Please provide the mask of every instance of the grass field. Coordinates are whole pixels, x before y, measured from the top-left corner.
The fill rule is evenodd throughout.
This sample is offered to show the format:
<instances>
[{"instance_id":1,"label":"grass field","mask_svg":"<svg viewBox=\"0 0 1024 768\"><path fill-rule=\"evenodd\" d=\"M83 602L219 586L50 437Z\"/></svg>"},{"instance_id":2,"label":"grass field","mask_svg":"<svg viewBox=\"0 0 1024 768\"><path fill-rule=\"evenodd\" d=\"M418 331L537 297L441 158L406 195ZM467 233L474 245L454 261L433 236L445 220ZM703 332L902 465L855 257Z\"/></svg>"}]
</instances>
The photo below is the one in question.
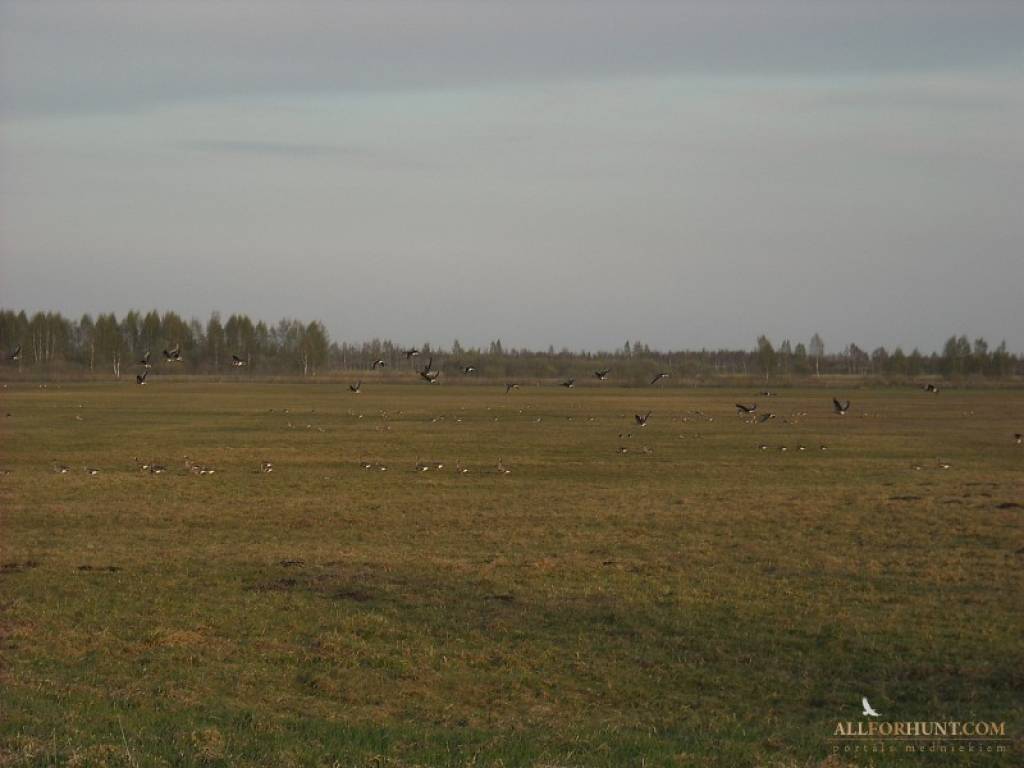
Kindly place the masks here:
<instances>
[{"instance_id":1,"label":"grass field","mask_svg":"<svg viewBox=\"0 0 1024 768\"><path fill-rule=\"evenodd\" d=\"M1024 429L1024 391L845 391L854 404L845 418L831 413L832 390L784 390L769 400L725 389L522 388L388 385L351 395L343 385L172 383L10 386L0 394L0 547L0 765L670 766L1017 765L1024 763L1024 450L1012 437ZM1006 721L1002 754L832 753L836 721L859 721L862 695L889 719ZM736 416L733 402L756 400L777 419L750 425ZM169 465L164 475L139 471L133 457ZM217 471L200 477L185 470L184 455ZM632 414L651 409L649 426L638 428ZM416 471L418 462L444 462L443 470Z\"/></svg>"}]
</instances>

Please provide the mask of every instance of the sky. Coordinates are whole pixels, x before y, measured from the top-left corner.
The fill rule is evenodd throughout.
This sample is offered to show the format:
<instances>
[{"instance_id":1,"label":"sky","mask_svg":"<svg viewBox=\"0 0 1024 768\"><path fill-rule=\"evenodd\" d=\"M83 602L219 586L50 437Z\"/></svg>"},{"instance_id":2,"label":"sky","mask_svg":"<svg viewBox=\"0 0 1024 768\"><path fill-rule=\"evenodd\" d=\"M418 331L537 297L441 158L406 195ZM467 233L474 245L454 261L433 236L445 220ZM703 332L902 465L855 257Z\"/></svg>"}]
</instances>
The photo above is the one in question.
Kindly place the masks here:
<instances>
[{"instance_id":1,"label":"sky","mask_svg":"<svg viewBox=\"0 0 1024 768\"><path fill-rule=\"evenodd\" d=\"M803 342L818 331L832 350L847 345L937 349L952 333L1007 341L1012 351L1024 351L1024 2L789 0L686 2L630 0L108 3L0 0L0 307L80 313L155 308L206 318L212 310L274 321L284 316L321 320L336 341L387 337L405 343L483 345L499 337L506 347L613 349L636 338L656 348L752 348L758 335Z\"/></svg>"}]
</instances>

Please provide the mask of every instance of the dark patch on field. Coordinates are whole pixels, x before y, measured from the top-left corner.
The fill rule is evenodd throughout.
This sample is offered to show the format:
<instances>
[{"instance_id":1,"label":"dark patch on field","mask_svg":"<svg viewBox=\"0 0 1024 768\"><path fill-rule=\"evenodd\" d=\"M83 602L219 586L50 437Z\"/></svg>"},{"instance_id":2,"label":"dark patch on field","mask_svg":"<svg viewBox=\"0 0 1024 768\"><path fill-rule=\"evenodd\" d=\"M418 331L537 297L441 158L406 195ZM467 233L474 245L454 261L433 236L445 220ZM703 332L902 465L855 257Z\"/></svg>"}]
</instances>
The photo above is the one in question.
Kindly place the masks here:
<instances>
[{"instance_id":1,"label":"dark patch on field","mask_svg":"<svg viewBox=\"0 0 1024 768\"><path fill-rule=\"evenodd\" d=\"M1019 509L1024 508L1024 505L1016 502L1003 502L996 505L996 509Z\"/></svg>"},{"instance_id":2,"label":"dark patch on field","mask_svg":"<svg viewBox=\"0 0 1024 768\"><path fill-rule=\"evenodd\" d=\"M899 496L893 496L889 497L889 501L916 501L921 499L923 497L912 495L903 495Z\"/></svg>"},{"instance_id":3,"label":"dark patch on field","mask_svg":"<svg viewBox=\"0 0 1024 768\"><path fill-rule=\"evenodd\" d=\"M115 573L124 570L119 566L114 565L100 566L94 566L86 564L77 566L77 570L85 572L104 572Z\"/></svg>"},{"instance_id":4,"label":"dark patch on field","mask_svg":"<svg viewBox=\"0 0 1024 768\"><path fill-rule=\"evenodd\" d=\"M30 560L20 562L14 561L0 564L0 574L9 573L15 573L38 567L40 563L38 561Z\"/></svg>"}]
</instances>

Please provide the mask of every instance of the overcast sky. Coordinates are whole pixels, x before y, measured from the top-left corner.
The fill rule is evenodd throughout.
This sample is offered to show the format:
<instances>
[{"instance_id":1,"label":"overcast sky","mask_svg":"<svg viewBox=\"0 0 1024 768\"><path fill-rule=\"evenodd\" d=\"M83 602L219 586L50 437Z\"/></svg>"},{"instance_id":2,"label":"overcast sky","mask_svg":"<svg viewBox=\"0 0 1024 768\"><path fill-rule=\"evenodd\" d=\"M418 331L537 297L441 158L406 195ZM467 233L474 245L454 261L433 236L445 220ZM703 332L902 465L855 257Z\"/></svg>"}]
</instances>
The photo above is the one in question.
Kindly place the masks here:
<instances>
[{"instance_id":1,"label":"overcast sky","mask_svg":"<svg viewBox=\"0 0 1024 768\"><path fill-rule=\"evenodd\" d=\"M751 347L757 334L803 341L819 330L832 350L846 344L936 348L953 332L1024 345L1024 3L1008 1L670 2L544 0L540 2L109 3L0 0L0 306L71 313L158 307L206 317L214 309L273 320L285 315L324 321L334 339L481 344L500 337L507 346L612 348L634 338L660 348Z\"/></svg>"}]
</instances>

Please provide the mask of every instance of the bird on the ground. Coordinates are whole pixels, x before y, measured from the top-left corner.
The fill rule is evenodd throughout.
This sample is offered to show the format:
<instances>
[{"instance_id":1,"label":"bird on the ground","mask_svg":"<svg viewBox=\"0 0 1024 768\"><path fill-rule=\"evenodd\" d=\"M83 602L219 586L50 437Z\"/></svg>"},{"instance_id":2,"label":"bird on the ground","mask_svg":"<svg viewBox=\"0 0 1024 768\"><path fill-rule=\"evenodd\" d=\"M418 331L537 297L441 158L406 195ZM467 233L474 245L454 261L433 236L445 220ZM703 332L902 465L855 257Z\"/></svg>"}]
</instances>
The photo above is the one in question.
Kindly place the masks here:
<instances>
[{"instance_id":1,"label":"bird on the ground","mask_svg":"<svg viewBox=\"0 0 1024 768\"><path fill-rule=\"evenodd\" d=\"M819 446L819 450L822 451L826 451L828 450L828 446L823 444Z\"/></svg>"},{"instance_id":2,"label":"bird on the ground","mask_svg":"<svg viewBox=\"0 0 1024 768\"><path fill-rule=\"evenodd\" d=\"M1024 442L1024 434L1020 433L1015 433L1014 436L1015 444L1020 445Z\"/></svg>"},{"instance_id":3,"label":"bird on the ground","mask_svg":"<svg viewBox=\"0 0 1024 768\"><path fill-rule=\"evenodd\" d=\"M931 383L927 383L922 387L925 392L934 393L938 393L939 389L935 385Z\"/></svg>"},{"instance_id":4,"label":"bird on the ground","mask_svg":"<svg viewBox=\"0 0 1024 768\"><path fill-rule=\"evenodd\" d=\"M164 349L163 354L166 362L171 363L182 362L180 343L170 350Z\"/></svg>"},{"instance_id":5,"label":"bird on the ground","mask_svg":"<svg viewBox=\"0 0 1024 768\"><path fill-rule=\"evenodd\" d=\"M667 372L658 372L650 382L650 385L653 385L665 378L667 378L671 375Z\"/></svg>"},{"instance_id":6,"label":"bird on the ground","mask_svg":"<svg viewBox=\"0 0 1024 768\"><path fill-rule=\"evenodd\" d=\"M377 359L372 362L371 368L375 370L379 367L386 367L386 361L382 359Z\"/></svg>"},{"instance_id":7,"label":"bird on the ground","mask_svg":"<svg viewBox=\"0 0 1024 768\"><path fill-rule=\"evenodd\" d=\"M561 383L561 387L562 386L566 388L571 389L575 387L575 378L570 378Z\"/></svg>"},{"instance_id":8,"label":"bird on the ground","mask_svg":"<svg viewBox=\"0 0 1024 768\"><path fill-rule=\"evenodd\" d=\"M945 470L951 468L951 464L947 462L940 461L937 466L941 469Z\"/></svg>"},{"instance_id":9,"label":"bird on the ground","mask_svg":"<svg viewBox=\"0 0 1024 768\"><path fill-rule=\"evenodd\" d=\"M775 396L775 393L767 390L765 390L760 392L760 395L766 397L770 397Z\"/></svg>"},{"instance_id":10,"label":"bird on the ground","mask_svg":"<svg viewBox=\"0 0 1024 768\"><path fill-rule=\"evenodd\" d=\"M757 403L754 403L748 406L740 403L736 403L735 406L737 409L737 415L752 414L757 411Z\"/></svg>"},{"instance_id":11,"label":"bird on the ground","mask_svg":"<svg viewBox=\"0 0 1024 768\"><path fill-rule=\"evenodd\" d=\"M91 467L85 466L84 470L87 474L93 476L98 475L100 471L98 468Z\"/></svg>"},{"instance_id":12,"label":"bird on the ground","mask_svg":"<svg viewBox=\"0 0 1024 768\"><path fill-rule=\"evenodd\" d=\"M764 423L772 419L776 418L775 413L770 412L761 416L758 423Z\"/></svg>"},{"instance_id":13,"label":"bird on the ground","mask_svg":"<svg viewBox=\"0 0 1024 768\"><path fill-rule=\"evenodd\" d=\"M634 418L638 426L645 427L650 416L652 412L649 411L642 415L640 414L634 414Z\"/></svg>"},{"instance_id":14,"label":"bird on the ground","mask_svg":"<svg viewBox=\"0 0 1024 768\"><path fill-rule=\"evenodd\" d=\"M259 473L271 473L273 470L273 466L272 462L268 461L262 461L259 468Z\"/></svg>"},{"instance_id":15,"label":"bird on the ground","mask_svg":"<svg viewBox=\"0 0 1024 768\"><path fill-rule=\"evenodd\" d=\"M148 349L143 356L142 359L137 362L137 364L142 366L147 369L151 368L151 353Z\"/></svg>"},{"instance_id":16,"label":"bird on the ground","mask_svg":"<svg viewBox=\"0 0 1024 768\"><path fill-rule=\"evenodd\" d=\"M506 394L509 394L513 390L519 390L519 385L515 383L506 383Z\"/></svg>"},{"instance_id":17,"label":"bird on the ground","mask_svg":"<svg viewBox=\"0 0 1024 768\"><path fill-rule=\"evenodd\" d=\"M511 469L505 466L500 456L497 461L496 468L499 474L507 475L511 473Z\"/></svg>"},{"instance_id":18,"label":"bird on the ground","mask_svg":"<svg viewBox=\"0 0 1024 768\"><path fill-rule=\"evenodd\" d=\"M361 385L362 383L361 380L353 384L349 384L349 388L352 393L359 394L361 391Z\"/></svg>"},{"instance_id":19,"label":"bird on the ground","mask_svg":"<svg viewBox=\"0 0 1024 768\"><path fill-rule=\"evenodd\" d=\"M243 359L233 354L232 359L231 365L234 367L243 367L248 365L248 360Z\"/></svg>"},{"instance_id":20,"label":"bird on the ground","mask_svg":"<svg viewBox=\"0 0 1024 768\"><path fill-rule=\"evenodd\" d=\"M598 380L603 381L607 380L608 374L610 373L610 369L604 369L602 370L594 371L594 375Z\"/></svg>"},{"instance_id":21,"label":"bird on the ground","mask_svg":"<svg viewBox=\"0 0 1024 768\"><path fill-rule=\"evenodd\" d=\"M835 398L833 398L833 408L835 413L839 415L845 415L849 409L850 405L850 400L842 401L842 402Z\"/></svg>"},{"instance_id":22,"label":"bird on the ground","mask_svg":"<svg viewBox=\"0 0 1024 768\"><path fill-rule=\"evenodd\" d=\"M149 370L147 369L140 375L136 375L136 381L137 385L145 385L147 376L148 376Z\"/></svg>"},{"instance_id":23,"label":"bird on the ground","mask_svg":"<svg viewBox=\"0 0 1024 768\"><path fill-rule=\"evenodd\" d=\"M65 464L55 462L53 468L53 472L60 474L66 474L70 471L71 467Z\"/></svg>"}]
</instances>

